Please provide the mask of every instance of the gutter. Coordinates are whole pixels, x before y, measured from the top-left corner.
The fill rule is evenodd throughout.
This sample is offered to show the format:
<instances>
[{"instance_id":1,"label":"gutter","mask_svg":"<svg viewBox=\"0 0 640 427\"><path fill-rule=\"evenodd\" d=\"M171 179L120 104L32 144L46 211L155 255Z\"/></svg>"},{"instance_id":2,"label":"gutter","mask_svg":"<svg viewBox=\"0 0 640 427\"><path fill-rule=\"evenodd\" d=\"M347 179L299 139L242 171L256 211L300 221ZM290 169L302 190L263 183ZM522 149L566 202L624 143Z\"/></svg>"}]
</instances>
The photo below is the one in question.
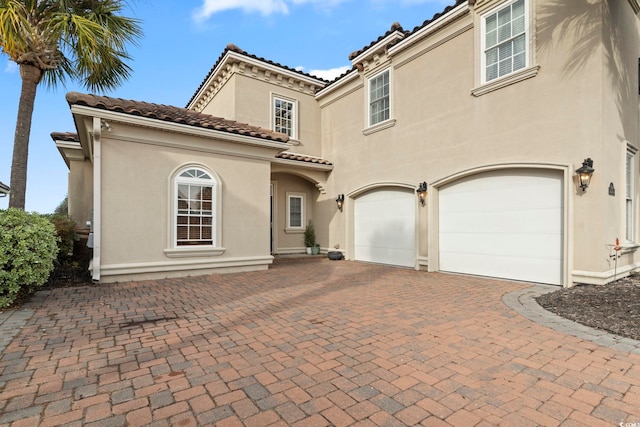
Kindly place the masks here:
<instances>
[{"instance_id":1,"label":"gutter","mask_svg":"<svg viewBox=\"0 0 640 427\"><path fill-rule=\"evenodd\" d=\"M95 116L93 119L93 207L93 243L92 280L96 282L100 280L101 268L101 142L102 120Z\"/></svg>"}]
</instances>

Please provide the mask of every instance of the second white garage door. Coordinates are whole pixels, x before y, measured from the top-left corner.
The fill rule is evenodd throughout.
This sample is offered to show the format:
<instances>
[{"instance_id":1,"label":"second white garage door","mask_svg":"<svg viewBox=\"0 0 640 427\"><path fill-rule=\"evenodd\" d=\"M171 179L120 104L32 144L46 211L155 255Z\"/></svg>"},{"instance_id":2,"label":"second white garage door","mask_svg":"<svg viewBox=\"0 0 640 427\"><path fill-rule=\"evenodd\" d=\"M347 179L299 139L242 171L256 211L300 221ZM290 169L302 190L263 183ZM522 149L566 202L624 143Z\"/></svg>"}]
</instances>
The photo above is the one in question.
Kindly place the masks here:
<instances>
[{"instance_id":1,"label":"second white garage door","mask_svg":"<svg viewBox=\"0 0 640 427\"><path fill-rule=\"evenodd\" d=\"M490 172L476 175L458 181L441 189L439 193L439 240L440 270L558 285L562 284L563 248L563 215L562 174L558 171L527 169Z\"/></svg>"},{"instance_id":2,"label":"second white garage door","mask_svg":"<svg viewBox=\"0 0 640 427\"><path fill-rule=\"evenodd\" d=\"M355 199L354 208L354 228L355 260L401 266L414 267L416 260L415 219L416 199L414 192L395 189L380 189L365 194Z\"/></svg>"}]
</instances>

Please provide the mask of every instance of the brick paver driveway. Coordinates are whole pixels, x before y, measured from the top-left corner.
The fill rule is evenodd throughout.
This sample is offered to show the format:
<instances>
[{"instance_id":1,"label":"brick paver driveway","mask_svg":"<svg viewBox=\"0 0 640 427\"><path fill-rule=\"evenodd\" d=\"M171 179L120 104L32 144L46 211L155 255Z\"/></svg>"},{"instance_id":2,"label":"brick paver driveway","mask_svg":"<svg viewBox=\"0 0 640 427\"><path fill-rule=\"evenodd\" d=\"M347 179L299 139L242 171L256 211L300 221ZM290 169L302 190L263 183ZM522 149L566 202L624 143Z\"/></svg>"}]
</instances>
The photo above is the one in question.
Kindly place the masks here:
<instances>
[{"instance_id":1,"label":"brick paver driveway","mask_svg":"<svg viewBox=\"0 0 640 427\"><path fill-rule=\"evenodd\" d=\"M237 274L73 288L41 292L23 308L34 313L0 356L0 426L94 425L99 426L142 425L298 426L491 425L503 424L511 426L544 425L609 426L640 423L640 357L557 332L526 319L502 304L503 294L525 288L525 284L325 260L279 262L266 272Z\"/></svg>"}]
</instances>

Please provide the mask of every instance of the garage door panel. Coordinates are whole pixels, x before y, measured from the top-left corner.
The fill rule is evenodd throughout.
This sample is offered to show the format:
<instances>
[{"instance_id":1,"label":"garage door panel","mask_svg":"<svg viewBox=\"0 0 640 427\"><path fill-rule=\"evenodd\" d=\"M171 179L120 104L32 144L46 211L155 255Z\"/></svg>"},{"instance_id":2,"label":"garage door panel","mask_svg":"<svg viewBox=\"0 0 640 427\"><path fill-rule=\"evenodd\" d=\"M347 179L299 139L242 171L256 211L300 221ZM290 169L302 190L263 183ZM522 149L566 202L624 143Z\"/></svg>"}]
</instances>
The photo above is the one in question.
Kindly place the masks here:
<instances>
[{"instance_id":1,"label":"garage door panel","mask_svg":"<svg viewBox=\"0 0 640 427\"><path fill-rule=\"evenodd\" d=\"M470 237L467 233L452 234L440 244L440 254L469 254L493 256L508 256L514 258L525 258L556 259L557 248L561 243L561 239L558 235L540 234L529 234L505 235L501 234L483 235L479 233ZM514 239L519 239L528 244L516 245L512 244Z\"/></svg>"},{"instance_id":2,"label":"garage door panel","mask_svg":"<svg viewBox=\"0 0 640 427\"><path fill-rule=\"evenodd\" d=\"M440 270L554 284L561 284L562 278L563 229L562 174L558 171L528 169L489 172L466 178L441 189L439 194Z\"/></svg>"},{"instance_id":3,"label":"garage door panel","mask_svg":"<svg viewBox=\"0 0 640 427\"><path fill-rule=\"evenodd\" d=\"M355 260L380 263L392 265L415 266L415 195L411 192L386 189L381 189L366 194L356 199L354 205L354 240Z\"/></svg>"},{"instance_id":4,"label":"garage door panel","mask_svg":"<svg viewBox=\"0 0 640 427\"><path fill-rule=\"evenodd\" d=\"M560 222L556 220L558 219L562 212L560 208L549 208L551 209L521 210L506 210L501 212L489 211L464 212L448 213L440 219L440 230L445 233L450 232L472 232L481 230L485 233L508 233L515 232L532 233L553 231L558 233L562 231Z\"/></svg>"},{"instance_id":5,"label":"garage door panel","mask_svg":"<svg viewBox=\"0 0 640 427\"><path fill-rule=\"evenodd\" d=\"M491 212L497 212L516 207L522 210L561 207L561 201L549 199L546 194L557 191L557 182L541 178L539 185L515 186L509 182L509 198L503 198L504 192L504 182L500 188L486 189L486 182L479 177L460 184L465 190L451 188L451 192L447 191L444 195L440 195L440 203L448 204L448 210L452 212L466 212L472 206L480 207L484 210ZM500 185L500 180L488 180L494 185Z\"/></svg>"},{"instance_id":6,"label":"garage door panel","mask_svg":"<svg viewBox=\"0 0 640 427\"><path fill-rule=\"evenodd\" d=\"M456 260L448 259L448 254L441 254L441 262L460 262L465 267L456 270L455 273L469 274L482 276L502 278L540 283L557 284L558 276L561 271L556 261L552 259L530 259L523 261L522 259L508 256L492 256L469 254L455 255ZM523 275L523 271L528 271L527 276Z\"/></svg>"},{"instance_id":7,"label":"garage door panel","mask_svg":"<svg viewBox=\"0 0 640 427\"><path fill-rule=\"evenodd\" d=\"M361 246L355 246L357 256L356 259L362 261L380 263L392 265L412 267L414 263L413 259L415 258L414 251L404 249L383 247Z\"/></svg>"}]
</instances>

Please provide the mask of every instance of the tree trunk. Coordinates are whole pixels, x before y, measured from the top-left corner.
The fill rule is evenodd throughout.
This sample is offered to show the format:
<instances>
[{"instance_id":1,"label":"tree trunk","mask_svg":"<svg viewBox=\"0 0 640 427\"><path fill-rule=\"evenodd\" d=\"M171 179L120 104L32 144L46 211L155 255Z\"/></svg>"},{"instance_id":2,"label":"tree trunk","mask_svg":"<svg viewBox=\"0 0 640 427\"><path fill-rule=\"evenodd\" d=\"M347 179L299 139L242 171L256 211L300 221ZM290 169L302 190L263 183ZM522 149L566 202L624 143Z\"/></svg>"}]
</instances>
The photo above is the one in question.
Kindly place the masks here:
<instances>
[{"instance_id":1,"label":"tree trunk","mask_svg":"<svg viewBox=\"0 0 640 427\"><path fill-rule=\"evenodd\" d=\"M26 182L27 176L28 150L30 135L32 118L37 87L42 76L42 70L30 64L20 64L20 71L22 82L21 93L18 111L14 141L12 164L11 168L9 208L25 209Z\"/></svg>"}]
</instances>

